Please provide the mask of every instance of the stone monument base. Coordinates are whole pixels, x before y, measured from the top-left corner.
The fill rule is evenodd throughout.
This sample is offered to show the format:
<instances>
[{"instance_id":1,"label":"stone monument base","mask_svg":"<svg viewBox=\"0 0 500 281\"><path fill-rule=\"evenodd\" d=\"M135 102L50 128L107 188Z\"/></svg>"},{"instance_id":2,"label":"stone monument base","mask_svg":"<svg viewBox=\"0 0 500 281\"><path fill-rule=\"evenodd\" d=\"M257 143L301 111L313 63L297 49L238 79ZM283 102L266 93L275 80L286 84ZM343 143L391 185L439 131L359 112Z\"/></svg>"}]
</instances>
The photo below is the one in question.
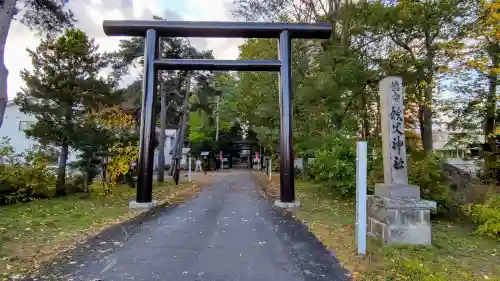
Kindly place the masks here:
<instances>
[{"instance_id":1,"label":"stone monument base","mask_svg":"<svg viewBox=\"0 0 500 281\"><path fill-rule=\"evenodd\" d=\"M420 199L420 190L419 186L406 184L395 184L375 183L375 190L374 194L379 197L394 198L409 198Z\"/></svg>"},{"instance_id":2,"label":"stone monument base","mask_svg":"<svg viewBox=\"0 0 500 281\"><path fill-rule=\"evenodd\" d=\"M436 208L436 203L432 201L408 198L391 198L374 196L368 196L367 209L367 225L368 235L374 236L386 244L399 244L422 245L427 245L431 244L431 229L430 218L431 210Z\"/></svg>"}]
</instances>

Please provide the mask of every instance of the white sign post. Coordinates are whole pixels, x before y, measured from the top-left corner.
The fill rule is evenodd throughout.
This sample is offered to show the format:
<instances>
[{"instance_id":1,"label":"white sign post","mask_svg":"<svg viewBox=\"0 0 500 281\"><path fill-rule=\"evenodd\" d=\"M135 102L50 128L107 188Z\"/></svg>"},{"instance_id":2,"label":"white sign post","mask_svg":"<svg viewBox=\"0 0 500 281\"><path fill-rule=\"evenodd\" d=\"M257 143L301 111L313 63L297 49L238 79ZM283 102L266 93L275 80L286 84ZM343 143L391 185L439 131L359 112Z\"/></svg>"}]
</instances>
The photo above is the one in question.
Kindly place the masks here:
<instances>
[{"instance_id":1,"label":"white sign post","mask_svg":"<svg viewBox=\"0 0 500 281\"><path fill-rule=\"evenodd\" d=\"M191 164L192 160L190 156L188 159L188 181L191 182Z\"/></svg>"},{"instance_id":2,"label":"white sign post","mask_svg":"<svg viewBox=\"0 0 500 281\"><path fill-rule=\"evenodd\" d=\"M358 255L366 255L367 225L367 141L357 141L356 158L356 225L356 230L357 252Z\"/></svg>"},{"instance_id":3,"label":"white sign post","mask_svg":"<svg viewBox=\"0 0 500 281\"><path fill-rule=\"evenodd\" d=\"M272 176L271 177L272 170L272 165L271 158L272 160L271 156L269 159L269 163L268 166L269 164L268 170L269 168L269 179L271 182Z\"/></svg>"}]
</instances>

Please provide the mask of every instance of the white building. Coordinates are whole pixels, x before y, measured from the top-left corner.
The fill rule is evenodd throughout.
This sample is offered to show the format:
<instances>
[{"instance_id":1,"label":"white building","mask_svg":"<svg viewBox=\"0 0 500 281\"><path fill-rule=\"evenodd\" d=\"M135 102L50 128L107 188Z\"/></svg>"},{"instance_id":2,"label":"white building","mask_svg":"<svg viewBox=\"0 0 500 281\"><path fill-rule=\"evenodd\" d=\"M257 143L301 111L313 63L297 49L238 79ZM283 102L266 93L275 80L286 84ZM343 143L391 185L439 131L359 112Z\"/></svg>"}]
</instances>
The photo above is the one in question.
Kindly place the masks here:
<instances>
[{"instance_id":1,"label":"white building","mask_svg":"<svg viewBox=\"0 0 500 281\"><path fill-rule=\"evenodd\" d=\"M36 141L27 138L24 131L32 126L36 120L33 116L27 115L19 111L19 107L15 105L13 101L8 101L5 111L3 124L0 130L0 138L9 137L11 145L13 145L16 152L20 153L31 148L32 146L36 144Z\"/></svg>"},{"instance_id":2,"label":"white building","mask_svg":"<svg viewBox=\"0 0 500 281\"><path fill-rule=\"evenodd\" d=\"M465 158L470 152L470 148L466 145L451 145L450 142L456 134L460 133L446 129L446 123L442 122L436 122L433 129L433 147L436 153L441 156L445 158L452 158L450 159L459 158ZM484 143L484 135L477 135L473 136L469 136L470 141L477 143Z\"/></svg>"},{"instance_id":3,"label":"white building","mask_svg":"<svg viewBox=\"0 0 500 281\"><path fill-rule=\"evenodd\" d=\"M476 159L471 158L471 150L468 146L468 144L450 145L450 142L453 138L458 133L454 131L448 130L445 122L436 122L433 129L433 146L435 153L445 159L446 159L446 162L464 171L468 171L474 177L481 168ZM470 135L468 138L470 142L479 143L484 143L484 135Z\"/></svg>"},{"instance_id":4,"label":"white building","mask_svg":"<svg viewBox=\"0 0 500 281\"><path fill-rule=\"evenodd\" d=\"M167 129L166 131L165 146L165 165L170 165L170 164L172 160L172 154L170 154L171 151L176 143L177 130L175 129ZM154 170L158 169L158 159L159 153L158 149L156 149L154 155ZM155 132L159 133L161 129L157 127Z\"/></svg>"},{"instance_id":5,"label":"white building","mask_svg":"<svg viewBox=\"0 0 500 281\"><path fill-rule=\"evenodd\" d=\"M10 143L13 147L16 153L22 153L31 148L38 143L33 139L27 137L24 131L30 128L36 121L35 117L21 112L18 106L12 100L8 102L5 111L3 124L0 130L0 138L6 137L10 138ZM74 151L70 151L68 158L68 162L76 160L76 154Z\"/></svg>"},{"instance_id":6,"label":"white building","mask_svg":"<svg viewBox=\"0 0 500 281\"><path fill-rule=\"evenodd\" d=\"M8 101L4 116L4 121L2 126L0 129L0 138L6 137L10 138L10 144L13 146L16 153L21 153L33 147L38 143L34 140L27 137L24 130L29 129L36 121L35 117L21 112L18 106L12 101ZM175 144L175 140L177 129L166 129L165 154L165 162L167 165L171 163L172 156L170 152ZM72 150L68 156L68 163L77 160L77 154ZM154 168L157 169L158 157L158 151L156 149L154 159ZM156 128L157 132L159 132L160 128Z\"/></svg>"}]
</instances>

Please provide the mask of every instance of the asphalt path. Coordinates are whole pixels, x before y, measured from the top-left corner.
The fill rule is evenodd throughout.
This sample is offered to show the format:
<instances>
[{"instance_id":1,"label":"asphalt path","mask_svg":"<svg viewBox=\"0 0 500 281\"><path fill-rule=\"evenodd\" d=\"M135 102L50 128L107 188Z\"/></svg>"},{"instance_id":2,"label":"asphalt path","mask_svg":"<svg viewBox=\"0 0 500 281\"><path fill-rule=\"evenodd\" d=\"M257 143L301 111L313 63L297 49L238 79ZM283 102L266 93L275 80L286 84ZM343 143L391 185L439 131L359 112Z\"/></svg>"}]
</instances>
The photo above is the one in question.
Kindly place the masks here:
<instances>
[{"instance_id":1,"label":"asphalt path","mask_svg":"<svg viewBox=\"0 0 500 281\"><path fill-rule=\"evenodd\" d=\"M346 273L336 259L307 229L304 225L263 198L257 185L253 180L249 171L240 171L215 175L210 185L204 188L198 196L141 224L140 228L121 242L116 242L113 248L102 252L99 257L83 256L81 262L63 276L59 280L94 280L117 281L122 280L205 281L303 281L324 280L333 281L348 280Z\"/></svg>"}]
</instances>

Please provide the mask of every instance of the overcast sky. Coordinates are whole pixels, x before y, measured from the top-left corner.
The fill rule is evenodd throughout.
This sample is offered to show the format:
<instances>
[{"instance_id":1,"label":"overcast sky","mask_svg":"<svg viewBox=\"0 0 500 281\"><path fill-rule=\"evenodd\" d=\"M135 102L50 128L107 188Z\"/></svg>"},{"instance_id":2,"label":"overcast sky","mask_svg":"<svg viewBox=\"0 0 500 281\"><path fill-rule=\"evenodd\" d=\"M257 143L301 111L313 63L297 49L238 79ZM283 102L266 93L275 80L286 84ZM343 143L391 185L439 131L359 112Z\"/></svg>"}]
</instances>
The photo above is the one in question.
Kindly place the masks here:
<instances>
[{"instance_id":1,"label":"overcast sky","mask_svg":"<svg viewBox=\"0 0 500 281\"><path fill-rule=\"evenodd\" d=\"M102 30L102 20L141 19L152 19L153 14L172 20L208 21L229 21L234 20L230 12L232 0L69 0L69 7L74 13L78 21L77 27L83 30L96 40L102 51L111 51L115 49L121 37L107 37ZM14 22L10 29L6 47L5 62L9 71L8 84L8 99L13 99L23 84L19 74L23 68L31 69L31 62L25 48L35 49L39 43L39 38L18 22ZM235 59L238 55L238 45L242 43L243 39L215 39L195 38L190 41L196 48L213 50L216 58L223 59ZM131 81L135 78L133 74L125 79Z\"/></svg>"}]
</instances>

